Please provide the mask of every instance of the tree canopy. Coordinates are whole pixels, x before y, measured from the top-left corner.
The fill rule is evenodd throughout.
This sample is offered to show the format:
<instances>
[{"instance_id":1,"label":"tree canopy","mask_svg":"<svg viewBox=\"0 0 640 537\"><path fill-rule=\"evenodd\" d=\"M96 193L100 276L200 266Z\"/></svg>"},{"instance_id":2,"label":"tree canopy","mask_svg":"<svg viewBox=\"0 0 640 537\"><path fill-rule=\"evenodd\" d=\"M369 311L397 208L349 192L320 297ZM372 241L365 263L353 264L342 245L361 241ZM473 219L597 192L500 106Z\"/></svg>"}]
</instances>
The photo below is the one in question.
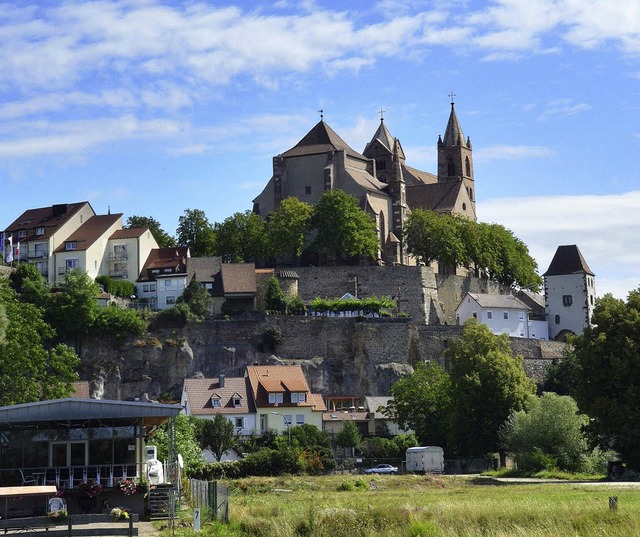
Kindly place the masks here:
<instances>
[{"instance_id":1,"label":"tree canopy","mask_svg":"<svg viewBox=\"0 0 640 537\"><path fill-rule=\"evenodd\" d=\"M158 244L158 246L162 248L167 247L172 247L176 246L176 239L165 232L162 228L159 222L152 217L140 216L129 216L124 227L128 229L137 228L148 228Z\"/></svg>"},{"instance_id":2,"label":"tree canopy","mask_svg":"<svg viewBox=\"0 0 640 537\"><path fill-rule=\"evenodd\" d=\"M269 251L272 256L279 257L286 254L291 255L293 259L298 259L302 253L308 238L311 217L314 211L313 206L294 197L288 197L282 201L276 210L270 214L268 224Z\"/></svg>"},{"instance_id":3,"label":"tree canopy","mask_svg":"<svg viewBox=\"0 0 640 537\"><path fill-rule=\"evenodd\" d=\"M215 255L216 249L216 234L212 225L203 210L197 209L186 209L183 215L179 217L179 223L176 231L177 241L180 245L189 247L191 256L196 257L205 257Z\"/></svg>"},{"instance_id":4,"label":"tree canopy","mask_svg":"<svg viewBox=\"0 0 640 537\"><path fill-rule=\"evenodd\" d=\"M629 294L626 302L608 294L598 300L594 309L591 326L574 341L577 365L576 371L577 381L575 396L581 411L589 415L591 429L599 438L603 447L617 451L632 469L640 470L640 415L637 410L640 393L638 382L640 375L640 288Z\"/></svg>"},{"instance_id":5,"label":"tree canopy","mask_svg":"<svg viewBox=\"0 0 640 537\"><path fill-rule=\"evenodd\" d=\"M55 331L44 321L42 310L33 304L20 301L14 290L10 287L7 279L0 278L0 309L5 311L6 327L4 342L0 340L0 406L66 397L71 393L72 383L78 379L75 369L79 363L79 359L72 349L64 345L53 345Z\"/></svg>"},{"instance_id":6,"label":"tree canopy","mask_svg":"<svg viewBox=\"0 0 640 537\"><path fill-rule=\"evenodd\" d=\"M213 454L219 463L224 453L230 449L237 447L239 439L239 430L237 433L233 423L221 414L216 414L213 420L209 419L198 419L196 422L196 437L202 449L209 449Z\"/></svg>"},{"instance_id":7,"label":"tree canopy","mask_svg":"<svg viewBox=\"0 0 640 537\"><path fill-rule=\"evenodd\" d=\"M461 265L479 272L484 272L492 279L509 287L513 286L536 291L541 287L542 279L537 273L537 264L530 255L527 246L509 230L498 224L477 223L459 215L441 215L431 211L416 209L409 215L403 231L409 253L425 263L437 260L449 266Z\"/></svg>"},{"instance_id":8,"label":"tree canopy","mask_svg":"<svg viewBox=\"0 0 640 537\"><path fill-rule=\"evenodd\" d=\"M372 217L359 207L356 198L339 189L324 192L315 206L310 225L316 234L313 245L317 252L331 256L338 256L345 255L351 257L361 255L374 259L379 246L375 222Z\"/></svg>"},{"instance_id":9,"label":"tree canopy","mask_svg":"<svg viewBox=\"0 0 640 537\"><path fill-rule=\"evenodd\" d=\"M265 256L267 252L267 233L265 219L248 210L244 212L237 212L220 223L215 225L215 231L217 238L216 254L222 257L223 261L229 263L255 262L256 260Z\"/></svg>"}]
</instances>

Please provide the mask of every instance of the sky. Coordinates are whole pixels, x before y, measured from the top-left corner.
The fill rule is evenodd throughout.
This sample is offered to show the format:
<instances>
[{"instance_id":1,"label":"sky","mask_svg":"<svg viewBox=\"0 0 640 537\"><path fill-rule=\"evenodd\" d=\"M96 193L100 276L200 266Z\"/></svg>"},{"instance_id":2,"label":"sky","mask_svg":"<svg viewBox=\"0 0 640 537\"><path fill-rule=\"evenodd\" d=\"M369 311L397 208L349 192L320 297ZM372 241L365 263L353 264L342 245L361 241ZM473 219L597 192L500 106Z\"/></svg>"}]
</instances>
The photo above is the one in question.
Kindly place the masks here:
<instances>
[{"instance_id":1,"label":"sky","mask_svg":"<svg viewBox=\"0 0 640 537\"><path fill-rule=\"evenodd\" d=\"M235 2L134 0L13 2L2 0L0 8L0 225L4 229L26 209L87 200L98 214L117 213L154 217L172 235L186 209L202 209L212 223L249 209L272 175L272 158L295 145L321 117L355 150L362 152L380 123L380 109L390 133L401 140L409 166L436 172L436 141L446 128L452 94L463 131L472 140L478 219L504 225L528 245L541 273L546 271L558 245L577 244L596 278L597 293L624 298L640 285L640 1L634 0L392 0Z\"/></svg>"}]
</instances>

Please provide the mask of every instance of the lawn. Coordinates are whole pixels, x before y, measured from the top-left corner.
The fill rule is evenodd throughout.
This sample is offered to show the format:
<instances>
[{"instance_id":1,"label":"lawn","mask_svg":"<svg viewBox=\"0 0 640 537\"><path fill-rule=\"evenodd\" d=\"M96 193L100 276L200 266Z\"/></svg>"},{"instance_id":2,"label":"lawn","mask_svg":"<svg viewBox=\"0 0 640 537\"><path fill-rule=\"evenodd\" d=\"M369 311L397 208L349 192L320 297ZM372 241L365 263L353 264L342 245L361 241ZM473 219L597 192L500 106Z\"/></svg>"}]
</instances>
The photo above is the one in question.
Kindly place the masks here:
<instances>
[{"instance_id":1,"label":"lawn","mask_svg":"<svg viewBox=\"0 0 640 537\"><path fill-rule=\"evenodd\" d=\"M326 537L420 536L424 537L483 536L507 537L522 536L543 537L640 536L640 488L612 488L604 484L591 485L572 483L550 484L497 484L489 480L445 476L441 477L404 475L400 476L351 476L256 478L230 481L230 525L206 525L201 535L230 536ZM618 511L609 511L609 496L618 496Z\"/></svg>"}]
</instances>

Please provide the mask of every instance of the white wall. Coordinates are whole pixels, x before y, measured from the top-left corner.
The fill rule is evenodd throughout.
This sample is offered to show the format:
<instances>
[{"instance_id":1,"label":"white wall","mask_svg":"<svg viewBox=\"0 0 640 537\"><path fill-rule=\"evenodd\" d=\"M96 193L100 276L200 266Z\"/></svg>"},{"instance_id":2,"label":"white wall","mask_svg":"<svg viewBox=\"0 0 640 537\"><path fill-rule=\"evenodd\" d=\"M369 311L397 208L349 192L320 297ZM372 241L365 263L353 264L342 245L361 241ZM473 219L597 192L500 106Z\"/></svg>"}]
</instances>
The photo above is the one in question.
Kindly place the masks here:
<instances>
[{"instance_id":1,"label":"white wall","mask_svg":"<svg viewBox=\"0 0 640 537\"><path fill-rule=\"evenodd\" d=\"M467 295L456 311L461 325L470 318L475 316L481 324L487 325L494 334L501 334L505 333L512 337L516 337L529 338L529 330L528 313L526 309L503 308L481 308L475 300Z\"/></svg>"},{"instance_id":2,"label":"white wall","mask_svg":"<svg viewBox=\"0 0 640 537\"><path fill-rule=\"evenodd\" d=\"M552 276L545 277L545 298L547 318L549 326L549 335L553 340L561 331L568 330L579 335L589 325L595 303L595 282L593 277L584 273Z\"/></svg>"}]
</instances>

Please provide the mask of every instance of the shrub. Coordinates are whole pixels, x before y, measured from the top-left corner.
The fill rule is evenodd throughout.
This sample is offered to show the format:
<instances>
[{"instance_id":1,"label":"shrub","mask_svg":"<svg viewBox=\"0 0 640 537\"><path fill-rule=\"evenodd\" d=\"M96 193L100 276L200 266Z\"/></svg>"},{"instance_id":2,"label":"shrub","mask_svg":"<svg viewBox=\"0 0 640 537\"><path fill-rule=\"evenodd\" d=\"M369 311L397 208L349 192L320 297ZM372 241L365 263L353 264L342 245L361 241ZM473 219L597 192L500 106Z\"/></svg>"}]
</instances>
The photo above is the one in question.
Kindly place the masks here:
<instances>
[{"instance_id":1,"label":"shrub","mask_svg":"<svg viewBox=\"0 0 640 537\"><path fill-rule=\"evenodd\" d=\"M99 308L96 317L92 324L92 330L103 336L107 336L114 337L118 342L122 342L127 336L136 336L144 334L147 330L148 324L136 310L127 309L123 309L116 307Z\"/></svg>"},{"instance_id":2,"label":"shrub","mask_svg":"<svg viewBox=\"0 0 640 537\"><path fill-rule=\"evenodd\" d=\"M353 491L355 487L354 483L350 481L345 480L338 485L337 490L341 492L344 492Z\"/></svg>"},{"instance_id":3,"label":"shrub","mask_svg":"<svg viewBox=\"0 0 640 537\"><path fill-rule=\"evenodd\" d=\"M263 334L263 345L265 352L276 352L278 346L282 341L283 338L281 330L275 326L269 326Z\"/></svg>"}]
</instances>

